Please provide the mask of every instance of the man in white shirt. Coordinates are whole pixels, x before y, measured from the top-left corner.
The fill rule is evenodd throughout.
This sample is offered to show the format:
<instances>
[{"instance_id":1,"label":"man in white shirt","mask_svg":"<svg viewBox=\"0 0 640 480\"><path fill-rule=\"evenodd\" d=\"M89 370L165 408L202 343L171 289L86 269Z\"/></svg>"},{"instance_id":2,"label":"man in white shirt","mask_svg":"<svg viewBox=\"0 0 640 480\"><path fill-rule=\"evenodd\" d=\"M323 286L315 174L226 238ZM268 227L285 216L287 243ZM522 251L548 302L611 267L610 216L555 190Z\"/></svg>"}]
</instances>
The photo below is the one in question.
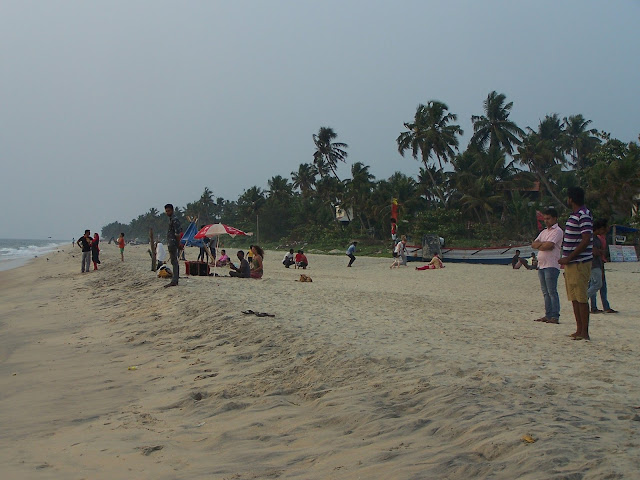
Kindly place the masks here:
<instances>
[{"instance_id":1,"label":"man in white shirt","mask_svg":"<svg viewBox=\"0 0 640 480\"><path fill-rule=\"evenodd\" d=\"M557 221L558 214L554 208L548 208L543 213L544 222L547 228L542 231L532 243L532 248L539 250L538 257L538 274L544 299L545 309L545 316L535 320L536 321L557 324L559 323L560 303L557 287L557 283L560 270L560 265L558 261L562 255L563 230L558 226Z\"/></svg>"}]
</instances>

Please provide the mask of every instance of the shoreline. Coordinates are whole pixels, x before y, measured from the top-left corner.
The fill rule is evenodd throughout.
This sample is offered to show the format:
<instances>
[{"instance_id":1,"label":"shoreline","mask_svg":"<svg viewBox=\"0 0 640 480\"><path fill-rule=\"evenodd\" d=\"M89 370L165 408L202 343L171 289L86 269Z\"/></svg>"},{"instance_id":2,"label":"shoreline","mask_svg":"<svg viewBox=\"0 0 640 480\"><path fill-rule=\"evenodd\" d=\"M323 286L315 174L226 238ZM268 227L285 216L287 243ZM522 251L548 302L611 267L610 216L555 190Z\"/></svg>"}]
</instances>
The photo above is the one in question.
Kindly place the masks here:
<instances>
[{"instance_id":1,"label":"shoreline","mask_svg":"<svg viewBox=\"0 0 640 480\"><path fill-rule=\"evenodd\" d=\"M168 289L152 275L146 246L126 247L124 263L119 262L117 249L105 244L102 269L81 276L79 252L54 253L48 262L41 257L19 269L0 273L0 394L3 401L0 457L8 476L59 478L176 478L242 478L429 478L491 476L495 478L517 478L535 471L545 478L574 475L632 477L639 464L634 453L640 422L633 421L640 392L638 342L637 264L616 264L608 270L609 298L620 314L592 316L592 342L571 342L567 336L574 327L561 282L561 325L534 324L542 300L535 273L505 267L450 264L440 271L389 270L390 258L360 257L349 270L342 256L309 255L311 283L294 282L302 272L281 266L281 252L266 251L263 280L204 277L181 278L178 288ZM247 310L275 314L274 318L243 314ZM522 442L523 435L532 435L536 443Z\"/></svg>"}]
</instances>

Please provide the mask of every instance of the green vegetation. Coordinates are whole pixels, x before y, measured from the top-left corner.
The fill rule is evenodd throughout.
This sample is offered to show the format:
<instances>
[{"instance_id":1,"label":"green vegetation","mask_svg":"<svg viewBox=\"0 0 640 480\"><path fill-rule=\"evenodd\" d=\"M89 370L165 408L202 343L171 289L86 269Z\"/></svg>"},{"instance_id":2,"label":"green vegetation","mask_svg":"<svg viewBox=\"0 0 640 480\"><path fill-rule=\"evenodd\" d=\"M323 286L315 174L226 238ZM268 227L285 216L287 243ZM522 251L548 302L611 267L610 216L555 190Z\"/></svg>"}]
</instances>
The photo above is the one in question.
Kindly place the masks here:
<instances>
[{"instance_id":1,"label":"green vegetation","mask_svg":"<svg viewBox=\"0 0 640 480\"><path fill-rule=\"evenodd\" d=\"M393 197L398 201L398 234L406 234L418 243L425 232L445 237L448 245L471 246L490 246L531 240L537 234L536 211L554 205L565 219L568 213L565 201L567 187L580 184L587 192L587 204L597 217L606 217L612 222L638 225L638 215L631 217L640 193L640 146L635 141L627 144L589 127L592 122L579 114L561 118L556 114L547 115L535 128L522 129L509 119L513 104L495 91L486 96L482 115L472 115L473 135L465 151L459 152L459 138L463 133L446 104L434 100L418 106L413 118L405 124L396 141L398 150L403 156L408 150L422 165L416 179L397 171L388 179L376 180L364 163L357 161L351 165L351 178L341 180L337 174L337 164L346 163L348 145L337 141L337 134L332 128L322 127L312 138L313 163L302 164L288 177L277 175L269 179L266 192L256 186L248 188L235 201L216 197L208 187L197 200L175 210L186 227L186 216L198 217L198 224L221 222L255 233L251 239L224 240L226 245L246 247L251 240L268 247L305 245L306 250L343 251L352 239L358 239L360 254L386 254L389 247L391 204ZM130 239L147 240L150 227L162 238L165 234L167 222L164 213L153 208L127 224L115 222L103 227L102 234L107 239L122 232ZM338 205L345 210L350 221L346 224L336 221L335 210Z\"/></svg>"}]
</instances>

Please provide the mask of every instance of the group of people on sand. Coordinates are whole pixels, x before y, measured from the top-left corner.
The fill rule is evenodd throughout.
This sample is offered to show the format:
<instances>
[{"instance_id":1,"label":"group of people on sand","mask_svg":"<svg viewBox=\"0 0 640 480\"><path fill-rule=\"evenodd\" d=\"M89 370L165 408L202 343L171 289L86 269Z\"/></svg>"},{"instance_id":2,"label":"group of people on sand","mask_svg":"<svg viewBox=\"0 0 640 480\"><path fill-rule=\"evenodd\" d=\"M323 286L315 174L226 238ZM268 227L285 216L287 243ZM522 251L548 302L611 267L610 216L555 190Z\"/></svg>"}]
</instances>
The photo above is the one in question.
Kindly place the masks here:
<instances>
[{"instance_id":1,"label":"group of people on sand","mask_svg":"<svg viewBox=\"0 0 640 480\"><path fill-rule=\"evenodd\" d=\"M98 265L101 264L100 257L100 238L98 232L94 233L93 238L89 228L84 233L74 244L79 246L82 252L81 263L81 273L88 273L90 270L91 262L93 262L94 270L98 270ZM121 259L124 263L124 250L125 246L124 233L121 233L119 237L115 241L120 250Z\"/></svg>"},{"instance_id":2,"label":"group of people on sand","mask_svg":"<svg viewBox=\"0 0 640 480\"><path fill-rule=\"evenodd\" d=\"M246 257L244 251L240 250L236 253L239 263L237 266L230 260L224 249L221 250L221 255L216 262L216 266L220 267L227 266L230 268L230 276L240 278L262 278L264 270L263 265L264 251L259 245L251 245ZM165 207L165 213L169 218L169 222L167 236L167 247L169 254L171 264L172 276L171 280L165 287L177 286L179 279L179 264L178 259L179 251L184 248L180 241L183 232L179 221L174 214L174 208L172 204L167 204ZM215 254L213 258L215 261Z\"/></svg>"},{"instance_id":3,"label":"group of people on sand","mask_svg":"<svg viewBox=\"0 0 640 480\"><path fill-rule=\"evenodd\" d=\"M585 193L580 187L569 187L567 203L572 210L563 230L558 224L558 212L553 208L548 208L543 213L545 227L530 246L538 251L538 274L545 305L545 315L535 321L554 324L559 324L560 304L557 288L557 282L561 269L564 269L564 275L568 300L572 302L573 311L577 326L576 331L570 336L575 340L589 340L589 315L600 313L617 313L609 304L607 297L607 290L604 266L606 259L606 235L608 223L606 219L601 219L594 222L590 211L585 205ZM598 309L596 296L599 291L604 310Z\"/></svg>"},{"instance_id":4,"label":"group of people on sand","mask_svg":"<svg viewBox=\"0 0 640 480\"><path fill-rule=\"evenodd\" d=\"M305 255L303 250L298 250L294 256L294 249L290 249L289 252L284 255L282 262L285 267L288 268L293 265L295 269L299 268L306 269L309 264L307 257Z\"/></svg>"},{"instance_id":5,"label":"group of people on sand","mask_svg":"<svg viewBox=\"0 0 640 480\"><path fill-rule=\"evenodd\" d=\"M538 270L538 260L535 253L536 252L532 252L530 258L526 258L521 256L521 252L519 249L515 249L515 254L512 259L511 263L512 269L519 269L524 266L528 270Z\"/></svg>"}]
</instances>

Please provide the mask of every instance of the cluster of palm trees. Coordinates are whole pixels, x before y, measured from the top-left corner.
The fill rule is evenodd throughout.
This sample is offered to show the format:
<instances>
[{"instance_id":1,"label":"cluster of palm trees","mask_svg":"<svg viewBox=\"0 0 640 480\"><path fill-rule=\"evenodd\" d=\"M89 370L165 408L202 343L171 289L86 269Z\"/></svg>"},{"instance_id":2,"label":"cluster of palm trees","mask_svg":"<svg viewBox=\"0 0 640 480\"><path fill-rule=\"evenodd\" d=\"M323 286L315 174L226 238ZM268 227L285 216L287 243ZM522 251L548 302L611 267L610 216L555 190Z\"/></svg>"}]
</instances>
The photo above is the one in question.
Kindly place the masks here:
<instances>
[{"instance_id":1,"label":"cluster of palm trees","mask_svg":"<svg viewBox=\"0 0 640 480\"><path fill-rule=\"evenodd\" d=\"M351 178L340 179L337 172L339 164L348 161L348 144L337 141L337 133L331 127L323 127L312 136L314 149L311 162L302 164L288 177L277 175L269 179L267 190L254 186L246 190L234 202L217 197L207 187L200 199L178 210L178 215L198 216L203 224L221 221L254 231L258 228L262 239L268 241L289 240L316 241L322 237L348 237L357 234L382 239L388 235L391 199L396 198L400 205L400 229L413 234L448 231L454 236L479 237L483 231L495 242L529 237L536 231L535 210L551 205L568 214L564 199L568 186L579 185L586 189L590 206L600 215L615 219L629 217L635 196L640 193L640 147L634 142L626 144L590 127L592 122L579 114L561 118L556 114L546 115L535 128L521 128L509 118L513 107L504 94L493 91L483 101L483 115L472 115L473 134L465 150L461 152L459 146L463 131L445 103L434 100L418 105L411 121L406 122L396 141L399 153L404 156L408 152L422 164L416 179L398 171L388 179L377 181L363 162L351 164ZM159 214L152 209L127 226L116 222L103 228L103 235L114 229L131 229L130 235L135 235L144 223L156 225ZM349 212L349 225L338 224L334 215L337 205ZM452 229L452 221L461 224Z\"/></svg>"}]
</instances>

